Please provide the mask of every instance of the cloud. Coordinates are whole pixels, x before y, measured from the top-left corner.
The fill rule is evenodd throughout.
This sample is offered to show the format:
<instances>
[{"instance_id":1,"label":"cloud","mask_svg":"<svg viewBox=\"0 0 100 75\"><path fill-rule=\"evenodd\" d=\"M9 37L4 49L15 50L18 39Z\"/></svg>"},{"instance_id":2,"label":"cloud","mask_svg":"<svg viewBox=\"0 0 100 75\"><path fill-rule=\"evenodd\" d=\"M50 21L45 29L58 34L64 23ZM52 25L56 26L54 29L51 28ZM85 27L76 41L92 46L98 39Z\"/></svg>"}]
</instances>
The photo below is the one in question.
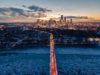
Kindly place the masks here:
<instances>
[{"instance_id":1,"label":"cloud","mask_svg":"<svg viewBox=\"0 0 100 75\"><path fill-rule=\"evenodd\" d=\"M30 6L27 8L36 12L45 12L43 13L47 12L51 12L53 10L51 10L44 8L33 5L31 6Z\"/></svg>"},{"instance_id":2,"label":"cloud","mask_svg":"<svg viewBox=\"0 0 100 75\"><path fill-rule=\"evenodd\" d=\"M77 19L93 19L88 17L89 16L66 16L66 18L70 18Z\"/></svg>"},{"instance_id":3,"label":"cloud","mask_svg":"<svg viewBox=\"0 0 100 75\"><path fill-rule=\"evenodd\" d=\"M46 17L46 12L50 12L52 10L48 10L48 9L36 6L32 5L34 6L28 6L30 7L24 6L23 7L23 8L9 7L4 7L0 8L0 20L13 19L18 18L16 19L25 18L35 18Z\"/></svg>"},{"instance_id":4,"label":"cloud","mask_svg":"<svg viewBox=\"0 0 100 75\"><path fill-rule=\"evenodd\" d=\"M0 15L5 16L14 16L12 17L16 16L14 17L19 16L27 16L27 14L25 14L25 11L23 9L11 7L9 8L0 8Z\"/></svg>"}]
</instances>

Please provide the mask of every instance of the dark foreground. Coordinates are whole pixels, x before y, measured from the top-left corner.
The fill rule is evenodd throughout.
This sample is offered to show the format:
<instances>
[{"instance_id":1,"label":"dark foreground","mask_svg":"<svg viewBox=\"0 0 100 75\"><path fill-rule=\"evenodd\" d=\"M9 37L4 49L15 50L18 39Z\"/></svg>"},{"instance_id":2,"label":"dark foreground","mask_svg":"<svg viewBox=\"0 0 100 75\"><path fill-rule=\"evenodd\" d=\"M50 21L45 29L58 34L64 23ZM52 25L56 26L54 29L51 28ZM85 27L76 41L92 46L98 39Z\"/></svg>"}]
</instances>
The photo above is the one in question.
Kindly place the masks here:
<instances>
[{"instance_id":1,"label":"dark foreground","mask_svg":"<svg viewBox=\"0 0 100 75\"><path fill-rule=\"evenodd\" d=\"M49 41L50 33L53 33L54 37L55 45L59 47L63 46L64 47L91 47L89 48L93 47L91 48L95 47L94 48L100 47L100 31L96 31L82 30L72 30L62 29L64 30L60 29L45 29L39 28L41 29L35 28L31 30L23 30L19 28L18 29L14 28L16 29L12 28L8 28L4 30L0 30L0 50L4 50L5 48L5 50L9 49L28 48L38 46L44 47L49 46Z\"/></svg>"}]
</instances>

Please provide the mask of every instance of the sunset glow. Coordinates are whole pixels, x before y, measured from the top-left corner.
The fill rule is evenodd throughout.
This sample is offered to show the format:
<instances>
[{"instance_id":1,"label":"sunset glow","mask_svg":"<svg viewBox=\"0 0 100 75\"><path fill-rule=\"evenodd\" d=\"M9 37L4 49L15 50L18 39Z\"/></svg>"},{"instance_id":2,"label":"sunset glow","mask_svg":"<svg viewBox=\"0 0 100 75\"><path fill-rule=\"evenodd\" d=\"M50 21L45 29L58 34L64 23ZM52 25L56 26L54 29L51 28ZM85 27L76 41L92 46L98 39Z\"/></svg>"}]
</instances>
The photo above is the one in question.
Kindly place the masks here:
<instances>
[{"instance_id":1,"label":"sunset glow","mask_svg":"<svg viewBox=\"0 0 100 75\"><path fill-rule=\"evenodd\" d=\"M100 4L100 0L91 0L93 1L89 0L53 0L55 1L47 0L30 0L32 1L24 0L26 1L22 0L11 0L9 1L9 0L3 1L5 0L1 0L0 5L0 22L4 21L2 20L16 22L21 22L21 21L23 22L27 21L25 22L30 22L36 19L37 19L41 18L39 19L47 20L51 18L58 18L61 16L59 15L70 16L75 16L77 17L82 16L86 16L90 18L88 19L77 19L74 21L78 20L76 21L99 21L100 23L100 9L99 11ZM10 2L9 3L5 2L8 1Z\"/></svg>"}]
</instances>

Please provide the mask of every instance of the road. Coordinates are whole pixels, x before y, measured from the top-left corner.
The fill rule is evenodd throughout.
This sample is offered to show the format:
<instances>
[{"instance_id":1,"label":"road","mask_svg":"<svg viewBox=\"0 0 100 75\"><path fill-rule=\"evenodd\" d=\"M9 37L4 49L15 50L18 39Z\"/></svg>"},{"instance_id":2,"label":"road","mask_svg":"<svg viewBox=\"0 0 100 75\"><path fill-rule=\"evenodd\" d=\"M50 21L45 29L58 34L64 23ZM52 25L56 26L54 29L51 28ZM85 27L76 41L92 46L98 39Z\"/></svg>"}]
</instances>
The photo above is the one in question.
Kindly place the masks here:
<instances>
[{"instance_id":1,"label":"road","mask_svg":"<svg viewBox=\"0 0 100 75\"><path fill-rule=\"evenodd\" d=\"M56 59L54 49L54 42L53 35L54 34L50 33L50 75L58 75L57 72Z\"/></svg>"}]
</instances>

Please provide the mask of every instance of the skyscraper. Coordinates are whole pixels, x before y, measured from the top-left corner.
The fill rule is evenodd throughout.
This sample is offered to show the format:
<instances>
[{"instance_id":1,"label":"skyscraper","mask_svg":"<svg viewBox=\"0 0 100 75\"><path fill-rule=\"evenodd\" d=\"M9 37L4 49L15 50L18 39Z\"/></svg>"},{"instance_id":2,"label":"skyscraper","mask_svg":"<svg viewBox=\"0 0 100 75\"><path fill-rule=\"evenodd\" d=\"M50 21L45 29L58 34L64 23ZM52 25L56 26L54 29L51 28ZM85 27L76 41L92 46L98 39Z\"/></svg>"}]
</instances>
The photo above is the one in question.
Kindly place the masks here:
<instances>
[{"instance_id":1,"label":"skyscraper","mask_svg":"<svg viewBox=\"0 0 100 75\"><path fill-rule=\"evenodd\" d=\"M70 22L71 25L73 22L71 17Z\"/></svg>"},{"instance_id":2,"label":"skyscraper","mask_svg":"<svg viewBox=\"0 0 100 75\"><path fill-rule=\"evenodd\" d=\"M61 20L64 20L64 16L62 14L61 16Z\"/></svg>"},{"instance_id":3,"label":"skyscraper","mask_svg":"<svg viewBox=\"0 0 100 75\"><path fill-rule=\"evenodd\" d=\"M64 19L65 24L67 19L65 16Z\"/></svg>"}]
</instances>

